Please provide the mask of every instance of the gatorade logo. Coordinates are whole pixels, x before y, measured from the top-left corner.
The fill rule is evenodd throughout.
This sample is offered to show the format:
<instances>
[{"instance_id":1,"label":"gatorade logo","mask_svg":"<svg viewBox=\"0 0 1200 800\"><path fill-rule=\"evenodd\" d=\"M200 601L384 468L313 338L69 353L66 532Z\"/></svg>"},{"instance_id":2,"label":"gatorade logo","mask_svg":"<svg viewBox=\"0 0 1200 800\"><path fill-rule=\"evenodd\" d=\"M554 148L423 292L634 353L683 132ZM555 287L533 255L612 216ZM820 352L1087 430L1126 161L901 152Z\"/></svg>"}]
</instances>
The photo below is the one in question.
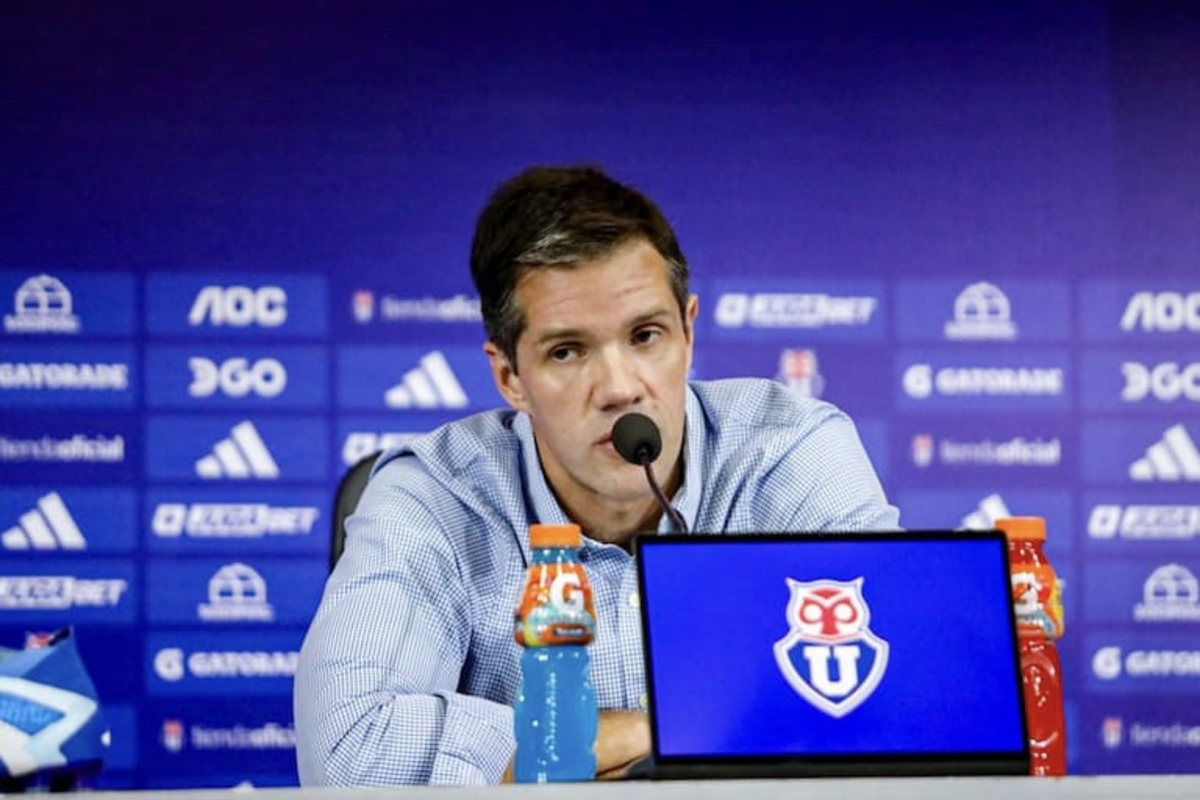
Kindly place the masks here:
<instances>
[{"instance_id":1,"label":"gatorade logo","mask_svg":"<svg viewBox=\"0 0 1200 800\"><path fill-rule=\"evenodd\" d=\"M593 598L580 564L536 564L530 567L526 584L514 616L514 638L522 647L540 647L550 645L586 645L594 639L595 617Z\"/></svg>"},{"instance_id":2,"label":"gatorade logo","mask_svg":"<svg viewBox=\"0 0 1200 800\"><path fill-rule=\"evenodd\" d=\"M560 572L554 579L550 588L550 603L558 611L564 614L576 614L584 610L584 594L581 590L581 581L579 575L574 572Z\"/></svg>"}]
</instances>

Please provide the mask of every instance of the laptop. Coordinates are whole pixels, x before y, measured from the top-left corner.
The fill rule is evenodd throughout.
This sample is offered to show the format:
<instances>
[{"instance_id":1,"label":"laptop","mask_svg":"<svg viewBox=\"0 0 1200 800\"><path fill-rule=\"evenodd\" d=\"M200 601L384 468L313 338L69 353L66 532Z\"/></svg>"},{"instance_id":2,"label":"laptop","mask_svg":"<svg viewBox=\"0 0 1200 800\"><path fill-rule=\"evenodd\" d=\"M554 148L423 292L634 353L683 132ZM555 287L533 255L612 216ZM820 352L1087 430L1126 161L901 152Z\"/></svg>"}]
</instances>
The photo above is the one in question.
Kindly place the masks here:
<instances>
[{"instance_id":1,"label":"laptop","mask_svg":"<svg viewBox=\"0 0 1200 800\"><path fill-rule=\"evenodd\" d=\"M741 535L700 534L639 537L636 542L653 755L631 768L629 778L673 779L765 777L1029 774L1029 757L1006 542L1000 531L910 531L904 532Z\"/></svg>"}]
</instances>

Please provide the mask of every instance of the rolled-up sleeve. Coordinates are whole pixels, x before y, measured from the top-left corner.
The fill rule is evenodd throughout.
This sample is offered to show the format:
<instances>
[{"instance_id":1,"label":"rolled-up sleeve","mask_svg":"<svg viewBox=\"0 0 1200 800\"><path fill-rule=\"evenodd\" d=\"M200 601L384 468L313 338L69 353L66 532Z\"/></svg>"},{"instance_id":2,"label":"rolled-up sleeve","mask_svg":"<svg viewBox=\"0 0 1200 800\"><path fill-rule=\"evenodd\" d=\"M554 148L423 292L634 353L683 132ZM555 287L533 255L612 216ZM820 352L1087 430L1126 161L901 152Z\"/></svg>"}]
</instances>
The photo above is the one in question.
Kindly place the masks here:
<instances>
[{"instance_id":1,"label":"rolled-up sleeve","mask_svg":"<svg viewBox=\"0 0 1200 800\"><path fill-rule=\"evenodd\" d=\"M385 482L371 481L355 514L347 520L347 547L327 585L322 601L302 647L295 682L294 706L299 774L302 785L482 784L498 782L514 753L511 707L457 691L472 635L471 593L465 588L457 558L436 517L411 495Z\"/></svg>"}]
</instances>

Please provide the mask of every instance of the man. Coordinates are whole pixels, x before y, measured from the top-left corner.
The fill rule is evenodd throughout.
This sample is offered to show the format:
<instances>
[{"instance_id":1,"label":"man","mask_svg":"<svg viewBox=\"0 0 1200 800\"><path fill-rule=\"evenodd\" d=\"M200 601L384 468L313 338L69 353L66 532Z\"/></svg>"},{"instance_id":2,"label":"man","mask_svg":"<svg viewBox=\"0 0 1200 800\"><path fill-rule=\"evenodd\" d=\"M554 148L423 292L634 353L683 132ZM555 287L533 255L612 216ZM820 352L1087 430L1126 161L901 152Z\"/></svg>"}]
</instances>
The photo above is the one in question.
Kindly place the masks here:
<instances>
[{"instance_id":1,"label":"man","mask_svg":"<svg viewBox=\"0 0 1200 800\"><path fill-rule=\"evenodd\" d=\"M827 402L794 399L774 381L749 379L688 384L699 300L688 292L688 266L669 224L650 200L592 168L533 168L500 186L478 219L470 261L488 335L485 349L497 387L512 409L479 414L447 425L381 458L347 529L346 545L301 651L294 706L302 784L496 783L504 776L514 753L511 706L521 674L511 622L529 555L527 528L533 522L578 522L585 534L581 557L593 586L598 619L591 671L601 712L596 751L599 777L615 776L649 752L636 574L629 550L635 534L668 528L641 468L624 462L610 440L614 421L636 410L659 425L663 446L653 473L694 532L897 528L898 513L887 501L850 420Z\"/></svg>"}]
</instances>

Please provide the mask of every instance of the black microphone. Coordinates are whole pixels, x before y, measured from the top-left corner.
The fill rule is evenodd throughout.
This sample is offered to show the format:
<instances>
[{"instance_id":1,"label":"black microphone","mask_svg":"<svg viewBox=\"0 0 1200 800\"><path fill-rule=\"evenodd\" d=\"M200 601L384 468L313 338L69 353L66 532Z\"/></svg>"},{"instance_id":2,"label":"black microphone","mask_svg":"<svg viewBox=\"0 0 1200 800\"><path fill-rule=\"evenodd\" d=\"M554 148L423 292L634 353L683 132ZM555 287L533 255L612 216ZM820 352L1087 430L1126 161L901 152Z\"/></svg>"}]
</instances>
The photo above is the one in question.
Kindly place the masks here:
<instances>
[{"instance_id":1,"label":"black microphone","mask_svg":"<svg viewBox=\"0 0 1200 800\"><path fill-rule=\"evenodd\" d=\"M624 414L615 422L611 435L614 447L621 456L631 464L640 465L644 468L648 482L662 510L680 533L688 533L687 525L681 515L668 501L654 477L651 466L661 453L662 444L659 428L648 416L635 412Z\"/></svg>"}]
</instances>

